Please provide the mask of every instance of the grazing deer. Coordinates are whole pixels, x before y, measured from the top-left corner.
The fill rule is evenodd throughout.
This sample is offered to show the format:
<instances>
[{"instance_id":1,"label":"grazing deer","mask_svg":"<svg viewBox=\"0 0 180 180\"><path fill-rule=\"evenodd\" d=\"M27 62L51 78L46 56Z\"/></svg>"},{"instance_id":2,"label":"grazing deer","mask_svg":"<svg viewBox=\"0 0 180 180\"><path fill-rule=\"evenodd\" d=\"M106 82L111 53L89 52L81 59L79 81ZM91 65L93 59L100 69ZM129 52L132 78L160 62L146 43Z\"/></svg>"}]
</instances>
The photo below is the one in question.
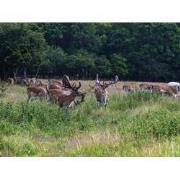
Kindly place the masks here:
<instances>
[{"instance_id":1,"label":"grazing deer","mask_svg":"<svg viewBox=\"0 0 180 180\"><path fill-rule=\"evenodd\" d=\"M34 87L28 86L27 88L28 102L30 102L28 101L34 98L40 98L41 101L43 98L47 98L47 92L46 88L42 87Z\"/></svg>"},{"instance_id":2,"label":"grazing deer","mask_svg":"<svg viewBox=\"0 0 180 180\"><path fill-rule=\"evenodd\" d=\"M52 99L61 107L71 107L73 102L76 103L75 98L77 97L81 97L81 101L79 103L83 102L85 97L86 93L77 90L79 90L81 86L81 85L80 81L78 86L73 83L72 85L70 84L68 76L64 75L62 82L63 86L61 88L57 89L47 89L48 93L50 97L50 99Z\"/></svg>"},{"instance_id":3,"label":"grazing deer","mask_svg":"<svg viewBox=\"0 0 180 180\"><path fill-rule=\"evenodd\" d=\"M122 89L126 92L134 92L135 90L135 88L130 85L123 85Z\"/></svg>"},{"instance_id":4,"label":"grazing deer","mask_svg":"<svg viewBox=\"0 0 180 180\"><path fill-rule=\"evenodd\" d=\"M144 91L148 91L152 92L153 85L149 83L141 83L140 85L139 83L139 88Z\"/></svg>"},{"instance_id":5,"label":"grazing deer","mask_svg":"<svg viewBox=\"0 0 180 180\"><path fill-rule=\"evenodd\" d=\"M154 85L152 85L152 91L157 92L159 92L163 94L166 94L173 97L177 97L177 93L178 93L176 88L169 86Z\"/></svg>"},{"instance_id":6,"label":"grazing deer","mask_svg":"<svg viewBox=\"0 0 180 180\"><path fill-rule=\"evenodd\" d=\"M105 83L104 80L102 84L98 79L98 77L96 78L96 82L94 86L93 86L96 99L97 103L97 106L104 106L106 107L109 100L109 98L108 91L106 90L109 86L118 82L118 76L116 76L114 81L112 81L108 83Z\"/></svg>"}]
</instances>

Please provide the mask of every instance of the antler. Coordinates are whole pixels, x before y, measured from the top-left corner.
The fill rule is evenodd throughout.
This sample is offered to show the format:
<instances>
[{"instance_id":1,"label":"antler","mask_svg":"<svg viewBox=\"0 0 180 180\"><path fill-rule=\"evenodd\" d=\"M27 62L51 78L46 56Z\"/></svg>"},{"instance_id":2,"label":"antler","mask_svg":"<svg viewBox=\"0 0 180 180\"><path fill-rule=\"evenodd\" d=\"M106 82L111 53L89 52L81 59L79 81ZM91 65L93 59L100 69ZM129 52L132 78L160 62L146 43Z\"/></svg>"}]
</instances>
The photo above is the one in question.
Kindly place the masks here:
<instances>
[{"instance_id":1,"label":"antler","mask_svg":"<svg viewBox=\"0 0 180 180\"><path fill-rule=\"evenodd\" d=\"M108 83L104 83L104 80L103 82L103 86L106 86L107 87L113 84L116 84L117 83L119 79L117 75L115 76L115 80Z\"/></svg>"},{"instance_id":2,"label":"antler","mask_svg":"<svg viewBox=\"0 0 180 180\"><path fill-rule=\"evenodd\" d=\"M62 81L64 87L71 88L71 85L69 81L69 77L66 75L64 75Z\"/></svg>"},{"instance_id":3,"label":"antler","mask_svg":"<svg viewBox=\"0 0 180 180\"><path fill-rule=\"evenodd\" d=\"M74 83L71 85L69 81L69 77L66 75L64 75L62 80L63 86L71 89L76 91L81 87L81 83L79 81L79 85L77 87L75 83Z\"/></svg>"},{"instance_id":4,"label":"antler","mask_svg":"<svg viewBox=\"0 0 180 180\"><path fill-rule=\"evenodd\" d=\"M77 90L81 87L81 83L80 81L78 87L76 87L76 91Z\"/></svg>"}]
</instances>

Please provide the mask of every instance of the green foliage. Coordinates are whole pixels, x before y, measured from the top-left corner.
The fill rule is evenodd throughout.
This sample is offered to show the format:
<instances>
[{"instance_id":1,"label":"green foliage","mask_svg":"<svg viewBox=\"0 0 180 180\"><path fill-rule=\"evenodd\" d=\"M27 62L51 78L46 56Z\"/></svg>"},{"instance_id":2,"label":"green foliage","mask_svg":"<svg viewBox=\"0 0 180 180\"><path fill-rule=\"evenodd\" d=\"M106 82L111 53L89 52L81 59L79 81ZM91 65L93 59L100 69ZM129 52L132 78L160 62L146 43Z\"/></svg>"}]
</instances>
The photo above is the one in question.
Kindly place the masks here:
<instances>
[{"instance_id":1,"label":"green foliage","mask_svg":"<svg viewBox=\"0 0 180 180\"><path fill-rule=\"evenodd\" d=\"M0 24L0 66L2 67L0 70L0 76L4 78L8 76L12 76L12 72L18 70L22 75L22 69L27 69L27 73L35 75L37 70L40 68L39 75L61 76L65 73L75 77L84 78L94 78L96 73L98 72L102 78L112 78L113 74L118 74L120 77L133 80L154 81L178 81L180 74L179 70L180 66L179 56L180 48L179 44L180 40L180 27L178 23L41 23L14 23L6 24Z\"/></svg>"},{"instance_id":2,"label":"green foliage","mask_svg":"<svg viewBox=\"0 0 180 180\"><path fill-rule=\"evenodd\" d=\"M145 93L138 92L127 95L113 95L107 108L97 108L94 97L91 96L87 97L86 101L73 110L67 110L60 108L56 105L52 105L45 101L41 102L39 101L12 103L0 102L0 155L5 156L92 156L174 156L178 156L179 152L180 122L179 118L180 114L180 105L178 100L162 97L157 94ZM151 150L147 151L148 147Z\"/></svg>"},{"instance_id":3,"label":"green foliage","mask_svg":"<svg viewBox=\"0 0 180 180\"><path fill-rule=\"evenodd\" d=\"M127 60L120 54L112 54L110 60L112 66L113 72L114 74L122 76L122 75L126 75L128 73L128 69L126 63Z\"/></svg>"},{"instance_id":4,"label":"green foliage","mask_svg":"<svg viewBox=\"0 0 180 180\"><path fill-rule=\"evenodd\" d=\"M47 71L50 75L51 74L61 75L65 73L64 68L66 55L63 50L64 49L58 48L56 48L49 46L46 51L46 55L48 60L47 64L44 65L44 68L42 68L44 72L44 74L47 74ZM42 73L42 70L41 71Z\"/></svg>"},{"instance_id":5,"label":"green foliage","mask_svg":"<svg viewBox=\"0 0 180 180\"><path fill-rule=\"evenodd\" d=\"M1 61L0 63L2 67L2 71L11 71L11 73L17 71L17 69L24 68L29 68L33 65L39 65L44 59L44 52L46 43L44 38L42 32L41 32L37 30L32 30L30 24L1 24L0 27L0 57Z\"/></svg>"}]
</instances>

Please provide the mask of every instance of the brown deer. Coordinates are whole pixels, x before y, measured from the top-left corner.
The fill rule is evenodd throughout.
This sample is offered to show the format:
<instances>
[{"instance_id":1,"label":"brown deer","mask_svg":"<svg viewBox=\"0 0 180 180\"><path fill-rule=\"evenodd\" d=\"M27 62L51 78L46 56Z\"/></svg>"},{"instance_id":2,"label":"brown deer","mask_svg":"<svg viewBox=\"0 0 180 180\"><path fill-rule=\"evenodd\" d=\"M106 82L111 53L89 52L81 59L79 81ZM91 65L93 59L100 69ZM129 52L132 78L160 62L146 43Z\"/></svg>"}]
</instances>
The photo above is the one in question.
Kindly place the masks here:
<instances>
[{"instance_id":1,"label":"brown deer","mask_svg":"<svg viewBox=\"0 0 180 180\"><path fill-rule=\"evenodd\" d=\"M47 98L48 93L47 92L46 88L44 87L34 87L28 86L27 88L28 102L34 98L40 98L41 101L43 98Z\"/></svg>"},{"instance_id":2,"label":"brown deer","mask_svg":"<svg viewBox=\"0 0 180 180\"><path fill-rule=\"evenodd\" d=\"M48 89L60 89L64 86L61 85L61 86L57 84L50 84L49 86L48 84Z\"/></svg>"},{"instance_id":3,"label":"brown deer","mask_svg":"<svg viewBox=\"0 0 180 180\"><path fill-rule=\"evenodd\" d=\"M153 84L149 83L143 83L139 84L139 86L140 90L145 91L147 91L152 92Z\"/></svg>"},{"instance_id":4,"label":"brown deer","mask_svg":"<svg viewBox=\"0 0 180 180\"><path fill-rule=\"evenodd\" d=\"M80 81L78 86L73 83L72 85L70 84L68 76L64 75L63 78L62 82L63 86L61 88L55 89L51 89L47 88L47 89L50 99L52 99L61 107L70 107L73 101L76 103L75 100L76 97L81 97L81 99L80 103L84 100L86 93L77 90L79 90L81 86L81 85Z\"/></svg>"},{"instance_id":5,"label":"brown deer","mask_svg":"<svg viewBox=\"0 0 180 180\"><path fill-rule=\"evenodd\" d=\"M63 82L61 82L57 80L48 80L48 89L61 89L63 86ZM62 79L62 81L63 81L63 80Z\"/></svg>"},{"instance_id":6,"label":"brown deer","mask_svg":"<svg viewBox=\"0 0 180 180\"><path fill-rule=\"evenodd\" d=\"M135 88L130 85L123 85L122 89L124 90L122 91L129 92L134 92L135 90Z\"/></svg>"},{"instance_id":7,"label":"brown deer","mask_svg":"<svg viewBox=\"0 0 180 180\"><path fill-rule=\"evenodd\" d=\"M173 97L177 97L178 91L177 93L177 89L169 86L156 85L152 85L152 91L154 92L158 92L162 94L166 94Z\"/></svg>"},{"instance_id":8,"label":"brown deer","mask_svg":"<svg viewBox=\"0 0 180 180\"><path fill-rule=\"evenodd\" d=\"M109 99L109 95L107 90L106 90L109 86L118 82L118 76L115 77L115 80L108 83L105 83L103 80L103 83L100 82L98 78L98 76L97 76L95 85L93 86L96 99L97 103L97 106L104 106L106 107L108 103Z\"/></svg>"},{"instance_id":9,"label":"brown deer","mask_svg":"<svg viewBox=\"0 0 180 180\"><path fill-rule=\"evenodd\" d=\"M59 80L54 80L50 81L54 84L57 84L62 85L62 82Z\"/></svg>"},{"instance_id":10,"label":"brown deer","mask_svg":"<svg viewBox=\"0 0 180 180\"><path fill-rule=\"evenodd\" d=\"M173 87L166 85L155 84L147 83L143 83L139 85L140 89L143 90L147 90L151 92L157 92L162 94L166 94L173 97L177 97L178 93L177 89Z\"/></svg>"}]
</instances>

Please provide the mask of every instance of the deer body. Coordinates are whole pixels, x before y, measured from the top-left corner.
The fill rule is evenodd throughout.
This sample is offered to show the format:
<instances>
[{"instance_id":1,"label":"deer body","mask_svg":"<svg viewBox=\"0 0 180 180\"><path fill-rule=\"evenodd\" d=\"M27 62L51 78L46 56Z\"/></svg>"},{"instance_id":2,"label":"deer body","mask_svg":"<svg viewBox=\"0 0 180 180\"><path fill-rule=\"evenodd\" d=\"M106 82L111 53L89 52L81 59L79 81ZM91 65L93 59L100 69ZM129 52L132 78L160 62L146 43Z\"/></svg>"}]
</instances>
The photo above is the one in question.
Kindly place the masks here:
<instances>
[{"instance_id":1,"label":"deer body","mask_svg":"<svg viewBox=\"0 0 180 180\"><path fill-rule=\"evenodd\" d=\"M126 92L134 92L135 90L135 88L130 85L123 85L122 89Z\"/></svg>"},{"instance_id":2,"label":"deer body","mask_svg":"<svg viewBox=\"0 0 180 180\"><path fill-rule=\"evenodd\" d=\"M117 83L118 81L118 76L115 76L115 80L111 82L107 83L103 82L104 83L100 83L100 81L98 79L98 74L96 77L96 82L94 86L94 91L97 103L97 106L104 106L106 107L109 101L109 97L108 92L106 89L107 88L111 85Z\"/></svg>"},{"instance_id":3,"label":"deer body","mask_svg":"<svg viewBox=\"0 0 180 180\"><path fill-rule=\"evenodd\" d=\"M57 84L51 84L47 86L49 87L47 88L52 89L61 89L63 87Z\"/></svg>"},{"instance_id":4,"label":"deer body","mask_svg":"<svg viewBox=\"0 0 180 180\"><path fill-rule=\"evenodd\" d=\"M46 88L42 87L27 87L27 89L28 101L34 98L40 98L41 101L42 99L43 98L47 98L47 92Z\"/></svg>"},{"instance_id":5,"label":"deer body","mask_svg":"<svg viewBox=\"0 0 180 180\"><path fill-rule=\"evenodd\" d=\"M97 106L105 106L106 107L109 100L109 95L107 90L102 88L101 88L98 84L95 88L94 92L96 97L97 102Z\"/></svg>"},{"instance_id":6,"label":"deer body","mask_svg":"<svg viewBox=\"0 0 180 180\"><path fill-rule=\"evenodd\" d=\"M168 86L164 87L166 86L156 85L152 85L152 90L156 92L160 92L160 93L169 95L170 96L176 97L177 95L177 90L175 88Z\"/></svg>"}]
</instances>

